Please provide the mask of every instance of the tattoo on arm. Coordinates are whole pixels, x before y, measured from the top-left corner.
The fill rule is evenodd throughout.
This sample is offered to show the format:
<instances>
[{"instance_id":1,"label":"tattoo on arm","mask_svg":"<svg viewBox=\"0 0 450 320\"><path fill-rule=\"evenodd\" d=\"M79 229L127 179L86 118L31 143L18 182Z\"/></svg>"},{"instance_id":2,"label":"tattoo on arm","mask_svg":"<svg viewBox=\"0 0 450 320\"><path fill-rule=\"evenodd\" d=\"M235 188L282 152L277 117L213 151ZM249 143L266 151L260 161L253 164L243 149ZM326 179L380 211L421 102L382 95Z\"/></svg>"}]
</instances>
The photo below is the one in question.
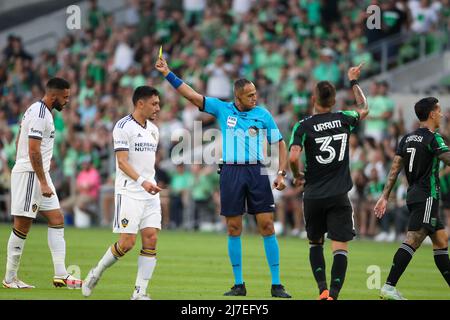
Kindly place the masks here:
<instances>
[{"instance_id":1,"label":"tattoo on arm","mask_svg":"<svg viewBox=\"0 0 450 320\"><path fill-rule=\"evenodd\" d=\"M362 90L359 85L354 85L352 88L355 98L357 104L357 108L361 114L361 118L365 118L367 115L369 111L369 106L366 98Z\"/></svg>"},{"instance_id":2,"label":"tattoo on arm","mask_svg":"<svg viewBox=\"0 0 450 320\"><path fill-rule=\"evenodd\" d=\"M290 157L289 160L291 171L294 177L297 176L299 176L300 172L300 160L299 160L302 149L300 146L295 145L291 147Z\"/></svg>"},{"instance_id":3,"label":"tattoo on arm","mask_svg":"<svg viewBox=\"0 0 450 320\"><path fill-rule=\"evenodd\" d=\"M39 181L42 183L42 182L46 182L46 179L43 167L42 158L42 156L40 152L33 152L35 153L30 153L29 155L33 170L34 170L37 176Z\"/></svg>"},{"instance_id":4,"label":"tattoo on arm","mask_svg":"<svg viewBox=\"0 0 450 320\"><path fill-rule=\"evenodd\" d=\"M397 155L394 158L392 166L390 170L387 182L383 191L383 197L388 200L391 191L394 186L397 179L398 175L403 167L403 158Z\"/></svg>"},{"instance_id":5,"label":"tattoo on arm","mask_svg":"<svg viewBox=\"0 0 450 320\"><path fill-rule=\"evenodd\" d=\"M450 152L445 152L441 154L438 157L439 159L445 163L445 165L450 166Z\"/></svg>"}]
</instances>

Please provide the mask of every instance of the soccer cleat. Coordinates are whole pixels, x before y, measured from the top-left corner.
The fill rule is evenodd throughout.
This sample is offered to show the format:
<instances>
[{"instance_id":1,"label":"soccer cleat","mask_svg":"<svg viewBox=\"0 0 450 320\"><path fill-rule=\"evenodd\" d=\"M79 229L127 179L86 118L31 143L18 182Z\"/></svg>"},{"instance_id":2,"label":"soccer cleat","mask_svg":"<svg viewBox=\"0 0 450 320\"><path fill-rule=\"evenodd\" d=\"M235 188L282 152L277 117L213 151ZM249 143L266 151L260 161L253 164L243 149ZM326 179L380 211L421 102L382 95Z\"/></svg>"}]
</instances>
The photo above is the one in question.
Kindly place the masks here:
<instances>
[{"instance_id":1,"label":"soccer cleat","mask_svg":"<svg viewBox=\"0 0 450 320\"><path fill-rule=\"evenodd\" d=\"M329 297L328 296L326 300L336 300L330 296Z\"/></svg>"},{"instance_id":2,"label":"soccer cleat","mask_svg":"<svg viewBox=\"0 0 450 320\"><path fill-rule=\"evenodd\" d=\"M85 280L83 281L82 286L82 292L83 296L88 297L91 295L93 290L97 284L100 278L95 276L94 273L94 269L91 269L88 274Z\"/></svg>"},{"instance_id":3,"label":"soccer cleat","mask_svg":"<svg viewBox=\"0 0 450 320\"><path fill-rule=\"evenodd\" d=\"M13 289L30 289L35 288L35 286L27 284L20 280L16 278L14 278L11 282L7 283L5 279L2 282L2 284L4 288Z\"/></svg>"},{"instance_id":4,"label":"soccer cleat","mask_svg":"<svg viewBox=\"0 0 450 320\"><path fill-rule=\"evenodd\" d=\"M241 284L238 284L233 286L229 292L224 293L224 296L246 296L247 291L246 290L245 283Z\"/></svg>"},{"instance_id":5,"label":"soccer cleat","mask_svg":"<svg viewBox=\"0 0 450 320\"><path fill-rule=\"evenodd\" d=\"M271 289L271 293L272 297L285 298L291 298L291 295L288 294L285 289L283 285L279 284L281 285L272 285Z\"/></svg>"},{"instance_id":6,"label":"soccer cleat","mask_svg":"<svg viewBox=\"0 0 450 320\"><path fill-rule=\"evenodd\" d=\"M142 293L138 293L135 291L134 291L132 296L130 300L151 300L150 296L149 296L146 294Z\"/></svg>"},{"instance_id":7,"label":"soccer cleat","mask_svg":"<svg viewBox=\"0 0 450 320\"><path fill-rule=\"evenodd\" d=\"M322 291L318 298L318 300L327 300L329 297L329 290L326 289Z\"/></svg>"},{"instance_id":8,"label":"soccer cleat","mask_svg":"<svg viewBox=\"0 0 450 320\"><path fill-rule=\"evenodd\" d=\"M81 280L76 278L69 274L65 276L54 276L53 281L53 285L56 287L66 287L69 289L80 289L82 285L82 281Z\"/></svg>"},{"instance_id":9,"label":"soccer cleat","mask_svg":"<svg viewBox=\"0 0 450 320\"><path fill-rule=\"evenodd\" d=\"M403 297L399 291L393 286L386 284L385 283L381 289L380 296L381 299L386 300L407 300L407 299Z\"/></svg>"}]
</instances>

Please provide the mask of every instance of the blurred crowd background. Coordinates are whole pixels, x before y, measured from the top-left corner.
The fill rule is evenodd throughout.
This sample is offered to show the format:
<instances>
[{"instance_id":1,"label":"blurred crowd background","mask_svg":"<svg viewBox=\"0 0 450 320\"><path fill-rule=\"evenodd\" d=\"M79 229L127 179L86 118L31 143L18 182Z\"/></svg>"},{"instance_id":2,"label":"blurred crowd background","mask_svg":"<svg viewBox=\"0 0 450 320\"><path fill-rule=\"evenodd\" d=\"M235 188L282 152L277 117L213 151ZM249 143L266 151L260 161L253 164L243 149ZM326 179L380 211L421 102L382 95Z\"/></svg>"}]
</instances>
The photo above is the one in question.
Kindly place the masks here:
<instances>
[{"instance_id":1,"label":"blurred crowd background","mask_svg":"<svg viewBox=\"0 0 450 320\"><path fill-rule=\"evenodd\" d=\"M244 77L254 82L258 91L258 103L271 110L287 144L294 124L312 112L311 91L316 81L329 80L340 90L336 110L353 109L355 101L345 76L349 66L365 62L363 79L382 72L382 52L370 49L373 45L394 39L387 48L388 68L394 68L419 58L418 43L424 38L427 55L449 47L450 1L410 0L397 1L325 0L188 0L180 1L124 0L127 9L122 12L126 22L120 24L95 1L89 1L89 13L83 16L82 30L59 39L57 46L33 55L29 53L21 38L11 33L2 49L0 61L0 221L10 221L9 205L10 172L15 160L15 141L23 111L43 96L43 85L53 76L63 77L71 83L71 101L63 113L53 112L57 134L51 172L68 225L84 226L110 226L114 211L114 180L115 162L112 144L112 129L116 121L132 111L131 94L138 85L156 86L161 91L162 109L156 122L160 130L160 144L157 159L157 181L162 188L163 228L179 228L209 231L225 231L219 214L218 175L215 166L182 164L174 165L170 158L171 150L178 141L171 141L171 135L178 130L193 131L195 120L202 122L203 129L216 127L214 119L179 97L154 68L160 44L172 70L200 93L223 99L232 99L232 83L236 78ZM389 213L379 222L371 210L382 191L397 144L404 133L414 127L405 127L404 116L406 106L397 105L390 95L390 81L373 81L366 92L371 110L368 118L350 138L351 173L355 185L350 194L354 209L358 237L386 241L400 239L405 231L408 214L405 204L406 180L401 176L390 201ZM279 234L305 237L302 213L301 191L289 185L283 192L274 191L277 204L276 229ZM446 169L441 172L442 215L450 216L450 171ZM366 7L372 4L379 5L382 11L382 30L368 29ZM445 137L450 137L450 113L440 132ZM255 226L249 215L244 222L250 230ZM441 89L450 93L450 84L443 83Z\"/></svg>"}]
</instances>

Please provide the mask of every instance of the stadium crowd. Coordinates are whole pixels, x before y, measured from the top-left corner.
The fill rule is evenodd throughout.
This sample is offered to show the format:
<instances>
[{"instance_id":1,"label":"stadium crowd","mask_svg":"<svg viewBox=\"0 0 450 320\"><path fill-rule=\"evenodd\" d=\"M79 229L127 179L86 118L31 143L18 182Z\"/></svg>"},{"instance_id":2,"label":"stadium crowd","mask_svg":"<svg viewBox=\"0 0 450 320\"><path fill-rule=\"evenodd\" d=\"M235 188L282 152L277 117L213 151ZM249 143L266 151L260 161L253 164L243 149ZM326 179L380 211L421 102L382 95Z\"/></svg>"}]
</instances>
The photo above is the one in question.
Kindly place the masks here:
<instances>
[{"instance_id":1,"label":"stadium crowd","mask_svg":"<svg viewBox=\"0 0 450 320\"><path fill-rule=\"evenodd\" d=\"M213 119L180 99L153 67L161 44L172 69L198 92L223 99L232 99L232 81L243 76L254 82L258 90L259 104L267 107L273 113L287 143L294 123L312 112L311 89L316 81L329 80L345 93L336 105L336 109L352 109L355 100L344 79L346 68L365 61L365 78L379 72L379 53L365 50L378 41L397 35L408 35L408 41L390 48L394 66L417 57L416 45L418 37L427 37L426 51L430 53L447 44L450 23L450 1L408 0L396 1L244 0L124 1L125 25L116 24L113 13L106 12L91 0L88 15L81 31L68 33L57 45L34 56L28 53L20 37L11 35L2 51L0 72L0 220L8 221L9 175L15 160L15 139L19 129L21 116L27 107L43 95L43 85L53 76L65 77L71 84L72 99L65 111L54 113L56 147L51 171L68 225L80 211L89 216L94 224L109 226L114 210L113 186L115 166L111 135L114 123L132 110L131 96L135 87L146 84L157 87L162 93L162 109L156 123L160 129L160 142L157 165L157 181L162 188L163 228L191 228L205 230L222 230L218 192L218 177L215 166L185 164L175 165L170 160L171 150L178 141L171 141L171 135L178 130L194 131L194 120L201 121L204 129L216 126ZM377 223L372 209L383 188L389 166L399 140L408 128L403 127L403 110L389 95L389 83L382 81L372 84L368 93L370 115L364 127L358 127L350 139L351 169L354 185L350 195L353 202L358 236L393 241L405 231L407 212L405 205L406 182L403 178L392 195L397 198L386 217ZM280 233L303 235L301 190L290 187L277 195L277 228ZM383 30L366 29L367 14L365 8L371 4L381 5ZM450 171L444 170L442 174L443 213L450 214ZM444 137L450 136L450 116L441 131ZM436 30L443 30L446 37L437 36ZM247 221L250 228L254 222Z\"/></svg>"}]
</instances>

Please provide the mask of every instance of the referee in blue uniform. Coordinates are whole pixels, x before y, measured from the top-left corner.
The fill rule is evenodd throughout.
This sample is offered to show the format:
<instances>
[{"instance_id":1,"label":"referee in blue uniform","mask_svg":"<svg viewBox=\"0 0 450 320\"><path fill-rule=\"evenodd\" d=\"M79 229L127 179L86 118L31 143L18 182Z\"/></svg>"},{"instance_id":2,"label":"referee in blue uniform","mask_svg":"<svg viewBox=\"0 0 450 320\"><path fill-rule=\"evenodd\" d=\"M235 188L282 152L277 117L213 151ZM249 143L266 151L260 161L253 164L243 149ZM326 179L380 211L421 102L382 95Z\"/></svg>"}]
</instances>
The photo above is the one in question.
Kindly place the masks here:
<instances>
[{"instance_id":1,"label":"referee in blue uniform","mask_svg":"<svg viewBox=\"0 0 450 320\"><path fill-rule=\"evenodd\" d=\"M155 66L178 92L202 111L209 113L217 118L222 132L223 154L224 163L221 172L220 182L221 214L226 218L228 233L228 252L235 280L234 286L224 295L229 296L246 296L246 289L242 272L242 248L241 244L242 222L242 216L245 211L256 216L259 232L263 237L266 256L270 268L272 279L271 296L282 298L291 298L284 288L280 281L279 270L279 249L273 223L275 206L269 179L263 164L263 152L264 138L271 144L277 143L279 150L279 170L273 185L277 190L283 190L285 186L284 178L286 174L287 156L286 146L271 114L263 107L256 105L257 96L256 89L253 83L245 79L238 79L234 85L235 102L225 102L216 98L206 97L199 94L170 71L164 58L160 57Z\"/></svg>"}]
</instances>

